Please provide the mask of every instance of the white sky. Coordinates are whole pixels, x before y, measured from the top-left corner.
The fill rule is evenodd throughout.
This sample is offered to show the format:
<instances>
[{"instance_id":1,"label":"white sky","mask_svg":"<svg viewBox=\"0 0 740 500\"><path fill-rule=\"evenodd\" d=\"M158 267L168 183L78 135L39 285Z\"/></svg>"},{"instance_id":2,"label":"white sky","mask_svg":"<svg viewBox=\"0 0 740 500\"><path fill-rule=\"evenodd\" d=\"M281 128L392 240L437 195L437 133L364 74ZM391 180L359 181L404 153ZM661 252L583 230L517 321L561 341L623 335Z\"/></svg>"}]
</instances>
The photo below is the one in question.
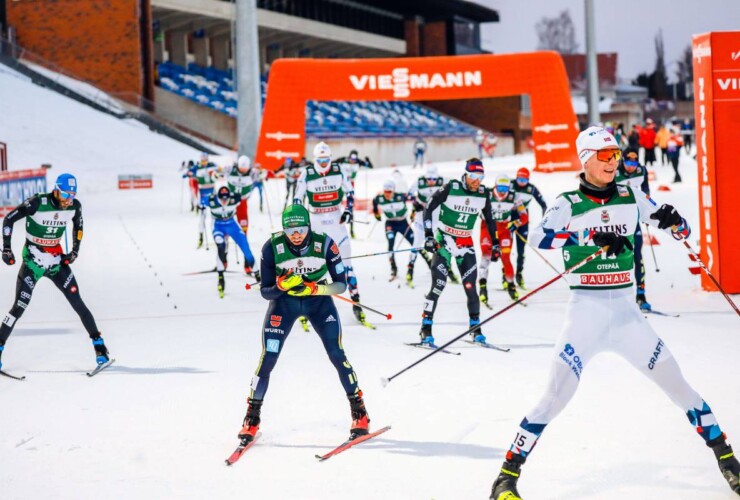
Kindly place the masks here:
<instances>
[{"instance_id":1,"label":"white sky","mask_svg":"<svg viewBox=\"0 0 740 500\"><path fill-rule=\"evenodd\" d=\"M675 81L676 64L672 62L680 58L683 50L691 41L691 35L712 31L740 31L740 0L594 0L596 24L596 47L598 52L618 52L618 77L630 80L642 72L651 72L654 68L655 59L654 38L660 28L663 33L667 69L669 81ZM489 23L482 25L481 37L483 48L496 53L523 52L536 50L538 43L535 25L543 17L555 17L563 10L568 9L576 27L576 40L579 45L579 52L585 52L585 25L584 0L475 0L476 2L497 10L502 20L498 23Z\"/></svg>"}]
</instances>

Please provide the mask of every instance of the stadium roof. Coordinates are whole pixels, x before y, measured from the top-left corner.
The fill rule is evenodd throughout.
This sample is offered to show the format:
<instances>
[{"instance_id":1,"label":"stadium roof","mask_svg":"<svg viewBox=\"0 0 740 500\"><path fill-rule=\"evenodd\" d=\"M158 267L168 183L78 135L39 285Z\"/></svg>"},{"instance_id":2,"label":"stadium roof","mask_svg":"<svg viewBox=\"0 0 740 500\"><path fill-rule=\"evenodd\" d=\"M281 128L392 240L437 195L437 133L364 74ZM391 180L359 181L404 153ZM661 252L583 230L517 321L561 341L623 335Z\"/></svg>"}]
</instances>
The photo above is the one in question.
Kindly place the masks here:
<instances>
[{"instance_id":1,"label":"stadium roof","mask_svg":"<svg viewBox=\"0 0 740 500\"><path fill-rule=\"evenodd\" d=\"M407 17L422 16L428 19L447 19L456 16L463 17L472 21L481 22L499 22L500 18L497 11L471 1L463 0L369 0L361 3L390 11L399 13ZM342 0L330 0L339 3L346 3Z\"/></svg>"}]
</instances>

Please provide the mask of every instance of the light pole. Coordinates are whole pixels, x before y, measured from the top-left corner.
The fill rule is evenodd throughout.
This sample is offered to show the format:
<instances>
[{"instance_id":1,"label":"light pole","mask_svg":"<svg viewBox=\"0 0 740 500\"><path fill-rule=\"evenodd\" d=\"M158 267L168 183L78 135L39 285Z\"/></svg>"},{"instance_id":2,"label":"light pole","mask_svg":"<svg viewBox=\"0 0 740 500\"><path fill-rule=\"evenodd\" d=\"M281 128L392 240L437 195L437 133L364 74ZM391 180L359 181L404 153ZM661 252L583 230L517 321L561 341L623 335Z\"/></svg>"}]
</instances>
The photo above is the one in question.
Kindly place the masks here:
<instances>
[{"instance_id":1,"label":"light pole","mask_svg":"<svg viewBox=\"0 0 740 500\"><path fill-rule=\"evenodd\" d=\"M588 121L589 125L594 125L600 122L600 116L598 107L599 101L599 92L598 69L597 56L595 42L594 9L593 0L585 0L585 10L587 65L588 112Z\"/></svg>"},{"instance_id":2,"label":"light pole","mask_svg":"<svg viewBox=\"0 0 740 500\"><path fill-rule=\"evenodd\" d=\"M238 102L237 117L237 128L238 154L253 156L256 152L256 147L259 134L262 110L261 105L261 91L256 0L236 0L236 21L235 26L236 56L235 65Z\"/></svg>"}]
</instances>

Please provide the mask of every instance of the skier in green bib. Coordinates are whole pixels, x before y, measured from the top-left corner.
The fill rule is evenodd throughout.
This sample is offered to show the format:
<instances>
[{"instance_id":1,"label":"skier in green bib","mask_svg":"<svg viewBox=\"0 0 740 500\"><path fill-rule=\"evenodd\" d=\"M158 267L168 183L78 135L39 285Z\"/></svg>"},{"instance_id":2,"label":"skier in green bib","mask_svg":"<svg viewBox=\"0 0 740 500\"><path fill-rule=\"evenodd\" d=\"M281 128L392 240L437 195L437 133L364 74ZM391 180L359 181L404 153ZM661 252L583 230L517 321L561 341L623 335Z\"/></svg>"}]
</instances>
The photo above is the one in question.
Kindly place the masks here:
<instances>
[{"instance_id":1,"label":"skier in green bib","mask_svg":"<svg viewBox=\"0 0 740 500\"><path fill-rule=\"evenodd\" d=\"M7 215L3 222L3 242L2 261L9 266L16 262L11 246L13 224L26 217L26 242L23 249L21 267L17 278L14 304L0 326L0 370L2 366L1 358L7 341L15 324L28 307L32 294L40 279L44 277L49 278L63 294L80 318L92 342L98 365L109 362L109 354L92 315L80 296L79 288L70 266L77 258L83 234L83 222L80 202L76 199L77 179L70 174L62 174L56 180L54 189L51 193L37 194L26 200ZM71 252L65 253L61 245L68 222L73 224Z\"/></svg>"},{"instance_id":2,"label":"skier in green bib","mask_svg":"<svg viewBox=\"0 0 740 500\"><path fill-rule=\"evenodd\" d=\"M389 252L397 251L396 235L401 235L401 239L406 239L411 247L414 247L413 233L407 219L409 195L396 192L394 180L386 180L383 186L383 192L375 196L372 201L372 211L377 221L382 220L382 214L386 217L385 229ZM411 250L409 259L406 278L407 284L412 287L414 265L417 257L417 250ZM389 260L391 271L389 282L395 280L398 271L394 253L389 253Z\"/></svg>"},{"instance_id":3,"label":"skier in green bib","mask_svg":"<svg viewBox=\"0 0 740 500\"><path fill-rule=\"evenodd\" d=\"M715 455L721 472L733 491L740 496L740 466L711 408L685 379L676 359L664 341L660 338L632 299L634 280L633 241L638 221L650 223L679 241L688 238L691 232L688 224L672 205L659 205L646 194L615 182L621 151L615 138L603 127L590 127L580 133L576 140L576 148L583 168L578 189L562 193L547 211L541 223L531 234L531 243L541 249L561 249L565 268L573 266L602 249L602 255L565 276L572 291L565 312L566 319L554 351L546 388L537 404L523 418L492 488L490 500L522 500L516 486L522 469L548 424L558 416L575 394L584 370L598 354L605 351L617 354L657 385L686 416L691 426ZM652 425L654 421L648 408L631 406L628 401L624 415L639 415L637 425ZM723 385L731 388L731 381Z\"/></svg>"},{"instance_id":4,"label":"skier in green bib","mask_svg":"<svg viewBox=\"0 0 740 500\"><path fill-rule=\"evenodd\" d=\"M432 334L433 318L438 300L447 283L448 271L454 258L457 265L467 298L470 327L480 324L480 304L476 288L477 274L477 266L472 234L479 214L483 214L483 222L491 235L496 235L496 226L492 215L490 190L481 184L484 178L484 169L482 161L476 157L466 161L465 173L460 180L450 180L442 188L433 194L424 211L425 250L435 253L432 263L432 279L431 288L425 297L420 335L422 344L435 345ZM498 241L494 236L492 244L493 261L496 261L501 252ZM485 342L485 337L477 327L471 334L473 340L477 342ZM439 208L439 218L436 233L433 229L433 212Z\"/></svg>"},{"instance_id":5,"label":"skier in green bib","mask_svg":"<svg viewBox=\"0 0 740 500\"><path fill-rule=\"evenodd\" d=\"M338 246L329 236L312 230L309 212L301 205L295 204L287 207L282 216L283 231L276 233L263 245L260 264L262 276L260 292L263 298L269 301L262 329L263 348L258 367L252 380L247 412L238 437L245 445L255 438L261 422L261 410L270 380L270 376L295 321L301 316L306 316L313 326L335 368L349 401L352 421L350 435L351 439L367 434L370 422L356 375L346 356L342 343L342 330L340 317L331 296L345 292L347 285L346 272Z\"/></svg>"}]
</instances>

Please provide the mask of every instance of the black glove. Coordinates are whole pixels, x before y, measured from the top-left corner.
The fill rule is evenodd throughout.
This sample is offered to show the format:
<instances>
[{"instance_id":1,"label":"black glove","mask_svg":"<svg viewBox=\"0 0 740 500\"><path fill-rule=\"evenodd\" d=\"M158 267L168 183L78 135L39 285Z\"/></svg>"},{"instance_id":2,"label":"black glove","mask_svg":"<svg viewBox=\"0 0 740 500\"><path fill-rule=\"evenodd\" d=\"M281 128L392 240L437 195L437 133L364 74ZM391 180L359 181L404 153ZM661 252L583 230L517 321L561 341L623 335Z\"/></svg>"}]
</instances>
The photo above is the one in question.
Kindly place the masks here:
<instances>
[{"instance_id":1,"label":"black glove","mask_svg":"<svg viewBox=\"0 0 740 500\"><path fill-rule=\"evenodd\" d=\"M351 211L347 210L345 210L342 214L340 218L340 224L349 223L353 220L353 216Z\"/></svg>"},{"instance_id":2,"label":"black glove","mask_svg":"<svg viewBox=\"0 0 740 500\"><path fill-rule=\"evenodd\" d=\"M2 252L2 259L5 264L9 265L13 265L15 262L15 258L11 248L5 248Z\"/></svg>"},{"instance_id":3,"label":"black glove","mask_svg":"<svg viewBox=\"0 0 740 500\"><path fill-rule=\"evenodd\" d=\"M62 256L62 262L66 265L72 264L77 258L78 256L78 252L74 250L71 252Z\"/></svg>"},{"instance_id":4,"label":"black glove","mask_svg":"<svg viewBox=\"0 0 740 500\"><path fill-rule=\"evenodd\" d=\"M618 255L622 253L626 246L629 250L633 250L633 246L627 237L618 235L612 232L595 232L592 238L595 245L602 247L608 247L606 254L608 256Z\"/></svg>"},{"instance_id":5,"label":"black glove","mask_svg":"<svg viewBox=\"0 0 740 500\"><path fill-rule=\"evenodd\" d=\"M491 259L493 262L497 262L501 256L501 248L499 242L496 240L494 240L494 244L492 246Z\"/></svg>"},{"instance_id":6,"label":"black glove","mask_svg":"<svg viewBox=\"0 0 740 500\"><path fill-rule=\"evenodd\" d=\"M414 201L412 204L412 206L415 212L420 213L422 213L424 209L424 206L418 201Z\"/></svg>"},{"instance_id":7,"label":"black glove","mask_svg":"<svg viewBox=\"0 0 740 500\"><path fill-rule=\"evenodd\" d=\"M674 226L678 226L683 223L683 219L672 205L663 204L657 211L650 215L650 218L659 222L658 227L660 229L665 229Z\"/></svg>"},{"instance_id":8,"label":"black glove","mask_svg":"<svg viewBox=\"0 0 740 500\"><path fill-rule=\"evenodd\" d=\"M380 219L382 218L380 213L375 213L374 215L376 220L378 221L382 220Z\"/></svg>"},{"instance_id":9,"label":"black glove","mask_svg":"<svg viewBox=\"0 0 740 500\"><path fill-rule=\"evenodd\" d=\"M370 160L366 155L365 160L367 164L367 168L374 168L373 165Z\"/></svg>"},{"instance_id":10,"label":"black glove","mask_svg":"<svg viewBox=\"0 0 740 500\"><path fill-rule=\"evenodd\" d=\"M429 232L425 232L425 236L424 249L429 252L433 253L436 252L438 246L433 234L430 230Z\"/></svg>"}]
</instances>

